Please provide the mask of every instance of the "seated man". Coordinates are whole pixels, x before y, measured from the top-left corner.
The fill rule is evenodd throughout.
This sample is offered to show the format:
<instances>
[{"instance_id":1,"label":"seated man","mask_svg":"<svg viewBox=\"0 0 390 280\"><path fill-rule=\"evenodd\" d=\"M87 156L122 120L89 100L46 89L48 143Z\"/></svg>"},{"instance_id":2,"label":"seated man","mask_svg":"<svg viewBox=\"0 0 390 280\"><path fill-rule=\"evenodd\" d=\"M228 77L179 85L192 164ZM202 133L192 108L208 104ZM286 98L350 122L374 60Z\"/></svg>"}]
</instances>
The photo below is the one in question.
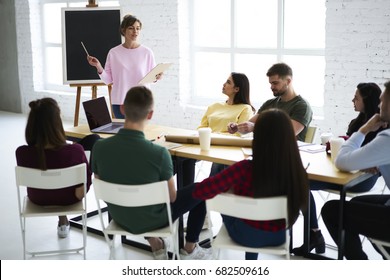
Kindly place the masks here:
<instances>
[{"instance_id":1,"label":"seated man","mask_svg":"<svg viewBox=\"0 0 390 280\"><path fill-rule=\"evenodd\" d=\"M161 181L168 181L172 212L172 221L190 210L187 226L186 242L181 252L181 259L211 259L211 250L202 248L197 244L204 221L206 212L205 201L192 198L193 184L176 191L173 175L173 167L171 157L166 148L155 144L145 138L144 131L148 121L152 118L154 105L152 93L148 88L141 86L130 88L127 94L124 103L120 108L125 117L124 128L112 137L98 141L93 148L92 168L96 177L109 182L120 184L143 184ZM146 207L137 207L129 208L108 204L108 209L112 218L127 231L137 234L163 227L168 225L166 205L157 205ZM167 259L167 249L162 238L147 238L152 250L155 259Z\"/></svg>"},{"instance_id":2,"label":"seated man","mask_svg":"<svg viewBox=\"0 0 390 280\"><path fill-rule=\"evenodd\" d=\"M277 63L270 67L266 74L268 77L274 97L264 103L258 111L249 121L238 124L236 123L231 123L228 127L228 131L231 133L245 133L252 132L256 121L260 112L271 108L275 108L283 110L290 116L297 139L301 141L305 141L307 129L312 119L312 109L307 101L295 92L292 84L293 74L291 67L284 63Z\"/></svg>"},{"instance_id":3,"label":"seated man","mask_svg":"<svg viewBox=\"0 0 390 280\"><path fill-rule=\"evenodd\" d=\"M388 127L390 120L390 81L385 83L385 90L380 97L380 113L376 114L346 141L343 145L336 159L335 164L338 169L347 171L358 170L368 170L381 173L388 187L390 186L390 129L388 128L382 131L369 143L363 146L362 145L366 135L370 132L376 131L381 127ZM363 251L361 241L359 235L363 235L369 237L390 242L390 195L363 195L356 197L345 203L344 214L345 244L345 248L344 252L347 259L368 259L367 254ZM338 236L339 220L339 200L333 200L326 203L323 207L321 212L326 226L334 241L339 244ZM386 249L390 252L390 248Z\"/></svg>"}]
</instances>

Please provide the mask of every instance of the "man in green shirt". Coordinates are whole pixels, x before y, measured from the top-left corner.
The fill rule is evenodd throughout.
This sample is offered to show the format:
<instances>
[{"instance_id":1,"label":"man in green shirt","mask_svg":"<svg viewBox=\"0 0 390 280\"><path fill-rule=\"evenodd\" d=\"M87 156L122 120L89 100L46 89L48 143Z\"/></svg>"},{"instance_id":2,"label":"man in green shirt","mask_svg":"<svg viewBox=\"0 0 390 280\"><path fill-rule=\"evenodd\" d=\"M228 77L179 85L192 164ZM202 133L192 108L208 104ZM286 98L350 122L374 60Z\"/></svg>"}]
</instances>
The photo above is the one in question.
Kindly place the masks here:
<instances>
[{"instance_id":1,"label":"man in green shirt","mask_svg":"<svg viewBox=\"0 0 390 280\"><path fill-rule=\"evenodd\" d=\"M206 211L205 202L192 198L193 184L176 191L171 157L166 148L153 143L145 138L144 131L148 121L153 117L153 94L147 87L139 86L130 89L127 94L124 103L120 108L125 117L124 127L114 136L98 141L93 148L92 159L92 169L96 177L102 180L118 184L144 184L161 181L168 181L172 212L172 219L175 220L186 212L190 211L187 227L186 243L181 251L181 258L186 259L207 259L211 257L211 250L204 249L198 246L199 235L204 222ZM167 226L168 222L166 205L157 205L141 207L124 207L108 203L108 210L112 218L127 231L137 234ZM147 238L156 259L167 259L167 250L163 240L159 238Z\"/></svg>"},{"instance_id":2,"label":"man in green shirt","mask_svg":"<svg viewBox=\"0 0 390 280\"><path fill-rule=\"evenodd\" d=\"M265 102L258 111L249 121L238 124L234 123L229 124L228 129L230 133L237 133L235 132L245 133L252 132L259 113L267 109L273 108L277 108L285 111L290 117L298 140L303 141L305 140L307 129L312 119L312 111L308 102L296 93L292 85L292 81L293 73L291 67L284 63L276 63L268 70L267 74L274 96L274 98Z\"/></svg>"}]
</instances>

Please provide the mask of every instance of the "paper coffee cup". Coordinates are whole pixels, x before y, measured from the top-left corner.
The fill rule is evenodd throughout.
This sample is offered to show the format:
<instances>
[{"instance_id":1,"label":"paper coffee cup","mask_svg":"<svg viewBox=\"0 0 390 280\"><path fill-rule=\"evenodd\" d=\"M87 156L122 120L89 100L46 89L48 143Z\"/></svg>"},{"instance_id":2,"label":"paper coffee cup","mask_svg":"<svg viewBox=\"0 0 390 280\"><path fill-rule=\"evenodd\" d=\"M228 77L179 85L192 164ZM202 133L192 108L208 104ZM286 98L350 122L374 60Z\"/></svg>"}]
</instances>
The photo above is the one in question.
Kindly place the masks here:
<instances>
[{"instance_id":1,"label":"paper coffee cup","mask_svg":"<svg viewBox=\"0 0 390 280\"><path fill-rule=\"evenodd\" d=\"M211 128L207 128L209 127L205 128L200 128L198 129L199 137L199 142L201 150L207 151L210 149L211 141Z\"/></svg>"},{"instance_id":2,"label":"paper coffee cup","mask_svg":"<svg viewBox=\"0 0 390 280\"><path fill-rule=\"evenodd\" d=\"M337 156L339 152L342 145L345 141L343 138L331 138L330 143L331 155L331 159L333 163L334 163Z\"/></svg>"},{"instance_id":3,"label":"paper coffee cup","mask_svg":"<svg viewBox=\"0 0 390 280\"><path fill-rule=\"evenodd\" d=\"M323 133L320 135L321 143L322 145L326 145L326 143L330 141L330 140L333 136L333 134L331 133Z\"/></svg>"}]
</instances>

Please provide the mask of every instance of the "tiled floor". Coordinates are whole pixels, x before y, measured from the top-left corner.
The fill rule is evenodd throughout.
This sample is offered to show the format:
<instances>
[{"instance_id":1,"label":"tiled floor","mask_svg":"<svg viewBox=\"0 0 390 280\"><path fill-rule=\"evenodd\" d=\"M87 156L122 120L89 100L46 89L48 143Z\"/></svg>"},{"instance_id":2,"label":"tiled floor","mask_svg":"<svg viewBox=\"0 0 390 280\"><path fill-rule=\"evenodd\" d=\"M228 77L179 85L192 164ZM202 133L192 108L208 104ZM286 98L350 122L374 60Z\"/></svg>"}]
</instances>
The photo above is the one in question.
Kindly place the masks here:
<instances>
[{"instance_id":1,"label":"tiled floor","mask_svg":"<svg viewBox=\"0 0 390 280\"><path fill-rule=\"evenodd\" d=\"M1 226L0 233L0 259L5 260L16 260L23 259L22 250L22 243L17 208L17 202L14 173L14 167L16 164L14 151L17 147L25 143L24 136L24 129L26 121L26 115L4 112L0 112L0 139L1 143L0 148L0 153L1 157L0 164L0 180L1 184L0 193L0 209L1 213L0 222ZM57 218L35 218L33 221L28 223L28 244L33 247L40 246L55 248L62 246L72 245L81 242L81 231L77 229L72 228L69 238L62 240L58 240L56 232ZM87 242L87 259L94 260L103 260L108 259L109 251L104 238L88 233ZM152 259L152 254L126 245L121 245L118 239L116 250L116 259L140 259L145 260ZM302 223L303 219L301 216L294 226L294 246L299 246L302 242ZM223 251L220 258L234 260L243 259L245 255L241 252L229 251ZM82 254L67 254L69 255L39 257L34 259L63 259L82 260ZM365 251L369 254L369 259L381 259L379 255L372 247L369 242L364 242ZM198 173L198 181L208 175L209 163L203 163ZM88 193L88 209L95 210L95 206L93 190ZM217 231L221 222L219 217L216 214L213 218L213 229ZM333 244L331 239L326 230L324 225L320 223L323 232L328 243ZM87 225L99 227L99 223L97 218L90 218ZM326 256L332 257L336 257L337 253L334 249L327 248ZM267 255L260 255L258 259L281 259L278 257ZM316 197L317 202L320 211L322 205L320 197ZM291 259L301 259L292 255ZM377 184L383 184L382 181Z\"/></svg>"}]
</instances>

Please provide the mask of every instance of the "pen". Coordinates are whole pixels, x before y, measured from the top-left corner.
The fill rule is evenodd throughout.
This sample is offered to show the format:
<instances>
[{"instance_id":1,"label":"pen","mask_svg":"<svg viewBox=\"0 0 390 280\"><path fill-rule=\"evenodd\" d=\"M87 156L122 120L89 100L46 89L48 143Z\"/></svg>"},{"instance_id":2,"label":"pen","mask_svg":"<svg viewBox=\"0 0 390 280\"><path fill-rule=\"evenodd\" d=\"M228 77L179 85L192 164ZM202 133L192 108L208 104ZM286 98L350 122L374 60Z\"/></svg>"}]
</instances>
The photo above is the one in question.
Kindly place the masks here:
<instances>
[{"instance_id":1,"label":"pen","mask_svg":"<svg viewBox=\"0 0 390 280\"><path fill-rule=\"evenodd\" d=\"M156 138L151 140L152 142L160 139L165 136L163 135L165 134L161 134Z\"/></svg>"},{"instance_id":2,"label":"pen","mask_svg":"<svg viewBox=\"0 0 390 280\"><path fill-rule=\"evenodd\" d=\"M306 165L305 170L307 170L309 168L310 164L310 162L308 162L307 167Z\"/></svg>"}]
</instances>

